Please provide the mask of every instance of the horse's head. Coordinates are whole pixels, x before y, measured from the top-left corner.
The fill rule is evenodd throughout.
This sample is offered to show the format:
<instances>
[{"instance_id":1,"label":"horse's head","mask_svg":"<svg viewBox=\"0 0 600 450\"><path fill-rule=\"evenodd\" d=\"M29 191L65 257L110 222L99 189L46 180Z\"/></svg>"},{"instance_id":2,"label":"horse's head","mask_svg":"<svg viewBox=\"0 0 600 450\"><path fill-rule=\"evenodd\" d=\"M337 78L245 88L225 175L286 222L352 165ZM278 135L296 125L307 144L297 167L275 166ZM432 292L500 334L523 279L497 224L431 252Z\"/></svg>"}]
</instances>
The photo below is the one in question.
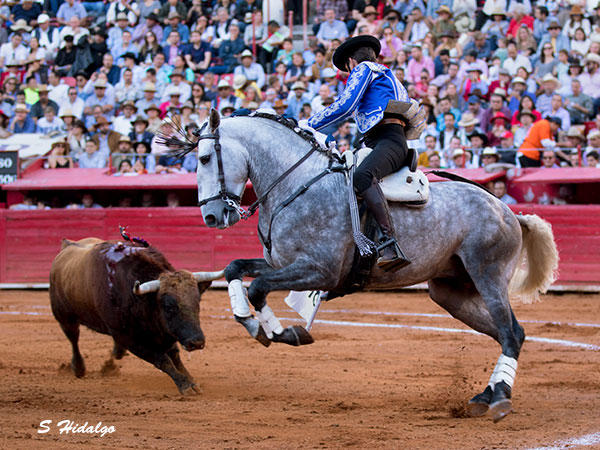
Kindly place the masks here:
<instances>
[{"instance_id":1,"label":"horse's head","mask_svg":"<svg viewBox=\"0 0 600 450\"><path fill-rule=\"evenodd\" d=\"M207 122L200 130L198 146L198 159L197 175L199 203L205 224L209 227L226 228L238 222L241 218L238 209L248 176L248 166L245 149L240 141L228 135L227 127L220 127L220 117L218 112L212 109Z\"/></svg>"}]
</instances>

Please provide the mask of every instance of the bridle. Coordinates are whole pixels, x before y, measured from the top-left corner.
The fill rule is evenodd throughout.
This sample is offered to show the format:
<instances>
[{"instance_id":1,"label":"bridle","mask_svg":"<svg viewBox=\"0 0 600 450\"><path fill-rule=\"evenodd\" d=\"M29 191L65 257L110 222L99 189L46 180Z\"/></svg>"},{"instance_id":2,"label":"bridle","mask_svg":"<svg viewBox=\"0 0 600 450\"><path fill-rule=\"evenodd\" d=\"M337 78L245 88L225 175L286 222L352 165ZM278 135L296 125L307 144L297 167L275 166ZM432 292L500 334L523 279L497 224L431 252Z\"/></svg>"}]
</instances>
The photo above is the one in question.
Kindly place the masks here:
<instances>
[{"instance_id":1,"label":"bridle","mask_svg":"<svg viewBox=\"0 0 600 450\"><path fill-rule=\"evenodd\" d=\"M342 164L334 166L334 162L341 163L341 159L334 156L330 150L322 149L320 145L312 135L301 134L311 145L311 149L289 168L270 184L262 195L249 207L247 211L241 207L241 197L228 191L226 187L221 151L220 137L218 127L212 133L206 134L202 134L208 123L207 121L199 130L194 131L194 135L198 137L198 141L205 139L213 139L215 152L217 158L218 178L220 186L220 190L217 195L198 201L198 206L202 206L211 201L220 199L225 202L228 210L234 210L239 214L240 218L245 220L252 216L273 188L309 158L315 151L325 153L329 159L329 164L325 169L299 188L276 208L273 216L277 215L279 211L287 206L295 199L302 194L313 184L329 173L346 171L348 169ZM267 245L270 248L270 226L268 239L262 239ZM259 113L254 113L253 116L260 117L265 117ZM269 116L265 116L267 117L280 122L280 119L273 119ZM259 228L259 234L262 238L262 234Z\"/></svg>"},{"instance_id":2,"label":"bridle","mask_svg":"<svg viewBox=\"0 0 600 450\"><path fill-rule=\"evenodd\" d=\"M205 139L210 139L214 140L214 148L217 160L218 176L218 180L220 185L220 189L217 195L203 199L198 202L198 206L201 207L211 201L220 199L226 203L227 209L237 211L240 217L247 218L245 217L248 213L240 207L241 200L240 196L228 191L226 186L221 151L220 137L218 128L215 129L213 133L202 134L208 123L207 121L199 130L194 131L194 135L198 137L198 142Z\"/></svg>"}]
</instances>

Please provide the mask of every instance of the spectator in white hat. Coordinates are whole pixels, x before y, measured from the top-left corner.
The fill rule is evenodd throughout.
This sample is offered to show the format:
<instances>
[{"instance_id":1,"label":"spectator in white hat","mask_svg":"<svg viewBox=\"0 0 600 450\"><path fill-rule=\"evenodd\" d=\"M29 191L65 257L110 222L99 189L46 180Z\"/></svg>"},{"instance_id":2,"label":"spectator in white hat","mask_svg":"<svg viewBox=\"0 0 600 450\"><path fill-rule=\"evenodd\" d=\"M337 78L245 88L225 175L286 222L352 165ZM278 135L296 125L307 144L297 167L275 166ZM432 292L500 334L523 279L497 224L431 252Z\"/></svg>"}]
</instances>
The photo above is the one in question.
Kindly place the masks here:
<instances>
[{"instance_id":1,"label":"spectator in white hat","mask_svg":"<svg viewBox=\"0 0 600 450\"><path fill-rule=\"evenodd\" d=\"M35 28L32 33L32 37L37 37L40 47L44 48L46 51L45 59L52 61L56 55L60 42L59 29L50 25L50 17L46 14L41 14L38 18L38 27Z\"/></svg>"},{"instance_id":2,"label":"spectator in white hat","mask_svg":"<svg viewBox=\"0 0 600 450\"><path fill-rule=\"evenodd\" d=\"M256 82L256 83L261 90L264 85L266 79L263 67L259 63L254 62L254 58L250 50L247 49L242 52L240 57L242 64L235 67L234 74L238 75L241 74L245 76L247 80Z\"/></svg>"},{"instance_id":3,"label":"spectator in white hat","mask_svg":"<svg viewBox=\"0 0 600 450\"><path fill-rule=\"evenodd\" d=\"M217 87L217 97L212 101L212 106L219 111L221 111L224 105L231 105L234 109L238 107L241 103L241 99L233 95L233 90L230 84L225 80L219 80Z\"/></svg>"}]
</instances>

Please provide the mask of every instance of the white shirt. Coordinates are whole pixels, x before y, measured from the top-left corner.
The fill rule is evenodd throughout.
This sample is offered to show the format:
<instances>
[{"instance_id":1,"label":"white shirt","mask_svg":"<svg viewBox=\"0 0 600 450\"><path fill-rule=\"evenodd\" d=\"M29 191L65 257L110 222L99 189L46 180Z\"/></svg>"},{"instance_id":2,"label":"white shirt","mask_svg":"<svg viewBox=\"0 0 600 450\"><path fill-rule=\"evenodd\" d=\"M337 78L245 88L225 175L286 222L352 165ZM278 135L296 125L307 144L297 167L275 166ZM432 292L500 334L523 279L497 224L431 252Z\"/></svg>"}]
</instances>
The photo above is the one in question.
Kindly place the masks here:
<instances>
[{"instance_id":1,"label":"white shirt","mask_svg":"<svg viewBox=\"0 0 600 450\"><path fill-rule=\"evenodd\" d=\"M10 41L6 43L1 45L0 48L0 57L4 59L4 64L5 64L13 60L22 61L26 60L29 54L29 50L25 46L21 44L15 49Z\"/></svg>"},{"instance_id":2,"label":"white shirt","mask_svg":"<svg viewBox=\"0 0 600 450\"><path fill-rule=\"evenodd\" d=\"M503 64L503 68L507 69L511 76L515 76L518 68L523 66L528 72L532 73L532 68L530 59L521 54L518 54L515 59L508 57L505 60Z\"/></svg>"},{"instance_id":3,"label":"white shirt","mask_svg":"<svg viewBox=\"0 0 600 450\"><path fill-rule=\"evenodd\" d=\"M77 97L76 101L72 103L68 99L57 104L61 105L59 107L59 117L65 112L65 110L70 109L73 114L78 118L81 119L83 118L83 114L85 103L83 99Z\"/></svg>"},{"instance_id":4,"label":"white shirt","mask_svg":"<svg viewBox=\"0 0 600 450\"><path fill-rule=\"evenodd\" d=\"M127 118L123 115L120 115L113 120L113 130L118 132L123 135L127 136L133 130L133 126L130 121L136 120L134 116Z\"/></svg>"},{"instance_id":5,"label":"white shirt","mask_svg":"<svg viewBox=\"0 0 600 450\"><path fill-rule=\"evenodd\" d=\"M59 105L68 100L68 92L69 86L61 83L55 87L48 83L49 97L50 99Z\"/></svg>"},{"instance_id":6,"label":"white shirt","mask_svg":"<svg viewBox=\"0 0 600 450\"><path fill-rule=\"evenodd\" d=\"M54 52L57 50L60 43L59 30L56 28L52 29L52 33L50 33L51 29L49 28L45 31L40 28L39 29L40 36L39 41L40 47L45 47L49 52ZM52 41L50 41L49 34L52 38Z\"/></svg>"}]
</instances>

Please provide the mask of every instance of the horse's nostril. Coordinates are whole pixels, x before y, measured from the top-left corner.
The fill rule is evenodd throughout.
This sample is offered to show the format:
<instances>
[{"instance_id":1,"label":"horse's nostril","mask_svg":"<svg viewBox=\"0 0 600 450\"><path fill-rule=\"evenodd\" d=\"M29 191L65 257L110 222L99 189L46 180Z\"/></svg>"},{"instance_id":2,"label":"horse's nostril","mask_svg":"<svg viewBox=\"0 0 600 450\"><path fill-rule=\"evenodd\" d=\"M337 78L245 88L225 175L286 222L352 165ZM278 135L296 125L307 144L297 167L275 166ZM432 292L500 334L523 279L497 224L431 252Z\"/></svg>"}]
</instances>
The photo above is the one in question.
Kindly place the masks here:
<instances>
[{"instance_id":1,"label":"horse's nostril","mask_svg":"<svg viewBox=\"0 0 600 450\"><path fill-rule=\"evenodd\" d=\"M212 227L210 226L214 226L217 224L217 220L215 216L211 214L205 216L204 220L207 226Z\"/></svg>"}]
</instances>

